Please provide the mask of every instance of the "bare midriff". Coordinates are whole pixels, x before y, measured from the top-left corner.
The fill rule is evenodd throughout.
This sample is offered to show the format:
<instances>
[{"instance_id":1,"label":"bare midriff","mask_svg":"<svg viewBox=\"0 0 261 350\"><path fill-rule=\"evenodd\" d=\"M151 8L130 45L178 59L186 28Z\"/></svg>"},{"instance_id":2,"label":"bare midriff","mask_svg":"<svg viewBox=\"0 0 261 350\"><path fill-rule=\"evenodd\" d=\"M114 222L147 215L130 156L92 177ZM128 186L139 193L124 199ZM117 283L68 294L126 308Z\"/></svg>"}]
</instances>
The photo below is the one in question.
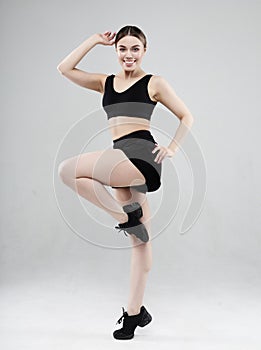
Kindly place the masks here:
<instances>
[{"instance_id":1,"label":"bare midriff","mask_svg":"<svg viewBox=\"0 0 261 350\"><path fill-rule=\"evenodd\" d=\"M150 121L144 118L135 117L117 116L118 117L113 117L109 119L108 124L109 122L109 127L112 135L112 139L115 140L125 135L138 130L150 130Z\"/></svg>"}]
</instances>

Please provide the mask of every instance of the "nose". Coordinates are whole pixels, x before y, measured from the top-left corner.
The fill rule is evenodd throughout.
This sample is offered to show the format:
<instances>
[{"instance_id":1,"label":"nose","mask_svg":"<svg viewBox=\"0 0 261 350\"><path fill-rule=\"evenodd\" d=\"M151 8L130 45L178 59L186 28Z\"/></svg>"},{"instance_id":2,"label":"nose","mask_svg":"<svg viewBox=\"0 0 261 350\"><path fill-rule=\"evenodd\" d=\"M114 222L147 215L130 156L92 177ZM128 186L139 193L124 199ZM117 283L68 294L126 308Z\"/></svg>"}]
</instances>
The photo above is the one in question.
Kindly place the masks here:
<instances>
[{"instance_id":1,"label":"nose","mask_svg":"<svg viewBox=\"0 0 261 350\"><path fill-rule=\"evenodd\" d=\"M132 55L130 50L127 50L126 57L128 58L132 58Z\"/></svg>"}]
</instances>

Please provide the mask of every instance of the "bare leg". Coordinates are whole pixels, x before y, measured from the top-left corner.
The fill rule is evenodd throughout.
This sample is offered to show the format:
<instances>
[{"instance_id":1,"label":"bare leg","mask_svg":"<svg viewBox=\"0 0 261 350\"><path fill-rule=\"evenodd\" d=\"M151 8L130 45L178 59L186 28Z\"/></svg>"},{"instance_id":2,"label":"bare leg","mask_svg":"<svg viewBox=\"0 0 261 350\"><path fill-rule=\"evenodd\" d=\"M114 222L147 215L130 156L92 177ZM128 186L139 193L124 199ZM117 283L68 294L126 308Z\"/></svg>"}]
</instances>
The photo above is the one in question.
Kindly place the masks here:
<instances>
[{"instance_id":1,"label":"bare leg","mask_svg":"<svg viewBox=\"0 0 261 350\"><path fill-rule=\"evenodd\" d=\"M132 249L131 264L130 283L130 290L128 304L128 310L127 308L128 315L134 315L140 313L140 308L143 304L143 300L148 274L151 268L152 264L152 245L151 241L141 244L140 240L133 235L129 236L132 241L133 246ZM142 207L143 215L140 220L145 226L148 232L150 239L151 237L151 231L150 210L147 199L145 194L139 193L136 191L132 191L132 194L128 193L126 189L116 189L116 197L122 204L126 204L126 201L130 200L130 195L132 195L131 202L135 201L139 202Z\"/></svg>"},{"instance_id":2,"label":"bare leg","mask_svg":"<svg viewBox=\"0 0 261 350\"><path fill-rule=\"evenodd\" d=\"M139 171L121 150L110 150L86 153L79 156L68 159L62 162L59 166L59 175L64 183L83 197L107 212L121 223L128 221L128 215L124 212L122 207L117 201L109 192L104 185L121 186L127 186L133 184L141 184L145 182L143 175Z\"/></svg>"},{"instance_id":3,"label":"bare leg","mask_svg":"<svg viewBox=\"0 0 261 350\"><path fill-rule=\"evenodd\" d=\"M93 179L87 178L76 178L73 182L76 182L76 186L72 184L72 181L68 180L69 181L64 181L68 186L74 190L81 196L94 204L107 212L117 220L121 223L128 221L128 215L124 212L122 208L115 200L106 188L98 181ZM98 198L102 198L102 202L100 199Z\"/></svg>"}]
</instances>

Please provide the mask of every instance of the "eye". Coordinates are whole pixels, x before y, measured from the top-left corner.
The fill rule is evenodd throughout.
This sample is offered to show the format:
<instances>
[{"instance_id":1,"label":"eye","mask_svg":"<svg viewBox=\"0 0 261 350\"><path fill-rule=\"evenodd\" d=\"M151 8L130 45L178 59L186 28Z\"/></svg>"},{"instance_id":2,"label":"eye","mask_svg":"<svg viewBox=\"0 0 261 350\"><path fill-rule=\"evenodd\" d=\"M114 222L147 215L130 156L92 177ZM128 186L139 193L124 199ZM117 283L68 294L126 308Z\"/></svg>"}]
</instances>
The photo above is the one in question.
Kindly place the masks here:
<instances>
[{"instance_id":1,"label":"eye","mask_svg":"<svg viewBox=\"0 0 261 350\"><path fill-rule=\"evenodd\" d=\"M119 51L124 51L126 49L124 48L120 48ZM138 51L140 49L138 48L133 48L134 51Z\"/></svg>"}]
</instances>

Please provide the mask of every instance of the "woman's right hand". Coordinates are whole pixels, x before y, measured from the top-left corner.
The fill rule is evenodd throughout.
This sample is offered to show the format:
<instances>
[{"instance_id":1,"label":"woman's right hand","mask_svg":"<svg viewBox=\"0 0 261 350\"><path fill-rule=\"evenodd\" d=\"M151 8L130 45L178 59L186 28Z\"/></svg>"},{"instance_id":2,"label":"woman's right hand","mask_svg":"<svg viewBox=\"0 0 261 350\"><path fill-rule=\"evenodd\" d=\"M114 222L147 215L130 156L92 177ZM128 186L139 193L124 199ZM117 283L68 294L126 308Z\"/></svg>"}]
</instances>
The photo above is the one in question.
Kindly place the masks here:
<instances>
[{"instance_id":1,"label":"woman's right hand","mask_svg":"<svg viewBox=\"0 0 261 350\"><path fill-rule=\"evenodd\" d=\"M98 38L99 44L106 45L110 45L110 46L114 44L115 41L114 38L116 36L116 32L113 32L107 31L101 34L98 33L96 34Z\"/></svg>"}]
</instances>

